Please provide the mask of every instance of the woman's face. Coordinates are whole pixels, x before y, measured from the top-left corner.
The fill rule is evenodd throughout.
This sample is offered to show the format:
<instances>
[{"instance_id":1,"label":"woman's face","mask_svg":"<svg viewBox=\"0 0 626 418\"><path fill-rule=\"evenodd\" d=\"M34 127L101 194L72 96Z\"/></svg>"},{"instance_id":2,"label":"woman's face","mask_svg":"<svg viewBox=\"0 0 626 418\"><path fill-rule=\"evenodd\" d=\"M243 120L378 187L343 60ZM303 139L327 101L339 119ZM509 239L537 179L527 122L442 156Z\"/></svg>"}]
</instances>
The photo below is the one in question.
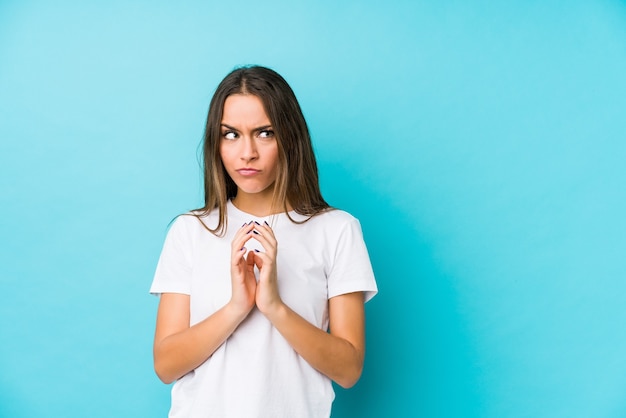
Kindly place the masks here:
<instances>
[{"instance_id":1,"label":"woman's face","mask_svg":"<svg viewBox=\"0 0 626 418\"><path fill-rule=\"evenodd\" d=\"M221 123L220 155L224 166L228 174L238 187L238 194L258 194L271 198L277 174L278 156L278 147L273 128L260 99L256 96L248 94L234 94L227 97L224 104L223 117Z\"/></svg>"}]
</instances>

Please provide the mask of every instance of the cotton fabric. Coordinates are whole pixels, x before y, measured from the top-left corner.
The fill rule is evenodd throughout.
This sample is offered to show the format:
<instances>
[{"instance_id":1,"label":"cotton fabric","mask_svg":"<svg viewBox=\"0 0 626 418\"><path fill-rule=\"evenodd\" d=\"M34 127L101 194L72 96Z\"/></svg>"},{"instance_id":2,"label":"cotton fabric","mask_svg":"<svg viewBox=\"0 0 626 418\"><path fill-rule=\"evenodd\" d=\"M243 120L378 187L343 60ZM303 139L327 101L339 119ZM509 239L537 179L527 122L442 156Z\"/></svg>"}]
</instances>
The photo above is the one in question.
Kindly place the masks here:
<instances>
[{"instance_id":1,"label":"cotton fabric","mask_svg":"<svg viewBox=\"0 0 626 418\"><path fill-rule=\"evenodd\" d=\"M285 213L259 218L241 211L230 202L227 206L228 226L224 237L218 237L206 230L197 217L188 214L177 217L168 232L150 291L154 294L175 293L190 295L190 326L198 323L225 305L231 296L230 262L232 237L242 225L251 221L271 224L278 243L277 270L279 294L288 306L308 321L323 330L328 330L328 299L346 293L362 291L366 302L377 293L377 286L358 220L343 210L332 210L315 216L303 224L293 223ZM275 417L329 417L334 394L330 379L312 368L287 342L258 309L254 308L249 315L207 361L173 384L170 417L198 418L203 417ZM215 210L200 220L212 228L217 225L219 213ZM252 239L246 243L246 251L265 251L258 241ZM290 217L300 222L308 218L290 211Z\"/></svg>"}]
</instances>

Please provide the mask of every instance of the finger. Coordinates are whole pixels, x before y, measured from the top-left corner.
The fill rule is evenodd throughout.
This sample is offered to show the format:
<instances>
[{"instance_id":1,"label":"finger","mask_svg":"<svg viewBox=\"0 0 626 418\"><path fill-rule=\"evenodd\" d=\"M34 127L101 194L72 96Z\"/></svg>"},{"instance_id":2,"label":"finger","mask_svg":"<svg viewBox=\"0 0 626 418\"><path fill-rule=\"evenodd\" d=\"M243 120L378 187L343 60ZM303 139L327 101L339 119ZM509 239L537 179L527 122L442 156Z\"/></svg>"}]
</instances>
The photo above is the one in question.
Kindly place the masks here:
<instances>
[{"instance_id":1,"label":"finger","mask_svg":"<svg viewBox=\"0 0 626 418\"><path fill-rule=\"evenodd\" d=\"M258 281L263 283L274 282L276 279L276 269L275 265L267 254L260 252L256 252L254 260L255 260L255 264L259 270Z\"/></svg>"},{"instance_id":2,"label":"finger","mask_svg":"<svg viewBox=\"0 0 626 418\"><path fill-rule=\"evenodd\" d=\"M251 221L250 223L246 223L242 225L242 226L235 234L233 238L233 242L240 239L244 237L251 232L254 228L254 225Z\"/></svg>"},{"instance_id":3,"label":"finger","mask_svg":"<svg viewBox=\"0 0 626 418\"><path fill-rule=\"evenodd\" d=\"M257 222L255 222L254 229L252 232L256 235L256 238L261 237L265 238L268 242L276 243L276 238L273 231L269 226L270 225L264 225Z\"/></svg>"},{"instance_id":4,"label":"finger","mask_svg":"<svg viewBox=\"0 0 626 418\"><path fill-rule=\"evenodd\" d=\"M246 261L248 267L254 267L256 259L255 254L254 252L250 251L247 256Z\"/></svg>"},{"instance_id":5,"label":"finger","mask_svg":"<svg viewBox=\"0 0 626 418\"><path fill-rule=\"evenodd\" d=\"M274 232L267 222L263 224L260 223L255 221L254 226L255 224L255 229L261 233L262 234L268 236L270 236L275 239Z\"/></svg>"},{"instance_id":6,"label":"finger","mask_svg":"<svg viewBox=\"0 0 626 418\"><path fill-rule=\"evenodd\" d=\"M277 250L277 242L273 237L269 237L265 235L260 234L258 235L254 235L254 237L261 245L266 253L270 254L273 257L275 257Z\"/></svg>"},{"instance_id":7,"label":"finger","mask_svg":"<svg viewBox=\"0 0 626 418\"><path fill-rule=\"evenodd\" d=\"M233 266L237 266L241 265L245 263L245 256L247 249L245 246L240 247L242 248L237 249L233 246L231 258L231 262Z\"/></svg>"},{"instance_id":8,"label":"finger","mask_svg":"<svg viewBox=\"0 0 626 418\"><path fill-rule=\"evenodd\" d=\"M232 240L231 247L232 253L235 254L239 251L241 251L245 244L251 237L251 232L254 228L253 224L249 223L243 225L236 233Z\"/></svg>"},{"instance_id":9,"label":"finger","mask_svg":"<svg viewBox=\"0 0 626 418\"><path fill-rule=\"evenodd\" d=\"M254 252L254 257L255 255L254 261L255 265L261 270L265 264L269 265L273 262L271 258L267 253L261 252L255 249Z\"/></svg>"},{"instance_id":10,"label":"finger","mask_svg":"<svg viewBox=\"0 0 626 418\"><path fill-rule=\"evenodd\" d=\"M236 267L240 271L244 268L245 260L244 261L246 250L245 246L244 248L243 246L240 250L234 252L231 258L231 261L232 267Z\"/></svg>"}]
</instances>

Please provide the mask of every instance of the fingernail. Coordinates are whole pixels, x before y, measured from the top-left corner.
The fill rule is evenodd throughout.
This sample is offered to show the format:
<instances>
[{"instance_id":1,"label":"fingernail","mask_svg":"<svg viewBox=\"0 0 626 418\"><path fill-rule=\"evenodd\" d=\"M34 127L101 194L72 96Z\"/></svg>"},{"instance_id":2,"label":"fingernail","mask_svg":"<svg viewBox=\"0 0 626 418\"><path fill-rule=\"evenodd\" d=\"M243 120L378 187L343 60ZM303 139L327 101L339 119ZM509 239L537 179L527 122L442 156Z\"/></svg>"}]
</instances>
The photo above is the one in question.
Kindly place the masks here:
<instances>
[{"instance_id":1,"label":"fingernail","mask_svg":"<svg viewBox=\"0 0 626 418\"><path fill-rule=\"evenodd\" d=\"M243 249L242 247L240 251L244 251L246 249L244 246Z\"/></svg>"},{"instance_id":2,"label":"fingernail","mask_svg":"<svg viewBox=\"0 0 626 418\"><path fill-rule=\"evenodd\" d=\"M260 235L260 233L255 230L252 231L252 232L257 235Z\"/></svg>"},{"instance_id":3,"label":"fingernail","mask_svg":"<svg viewBox=\"0 0 626 418\"><path fill-rule=\"evenodd\" d=\"M260 223L255 220L254 222L256 225L260 225Z\"/></svg>"},{"instance_id":4,"label":"fingernail","mask_svg":"<svg viewBox=\"0 0 626 418\"><path fill-rule=\"evenodd\" d=\"M266 222L268 221L264 221L264 223L268 226L270 225Z\"/></svg>"},{"instance_id":5,"label":"fingernail","mask_svg":"<svg viewBox=\"0 0 626 418\"><path fill-rule=\"evenodd\" d=\"M260 251L256 249L253 250L258 253L260 252Z\"/></svg>"},{"instance_id":6,"label":"fingernail","mask_svg":"<svg viewBox=\"0 0 626 418\"><path fill-rule=\"evenodd\" d=\"M244 225L243 223L242 228L247 225L246 224L244 221Z\"/></svg>"},{"instance_id":7,"label":"fingernail","mask_svg":"<svg viewBox=\"0 0 626 418\"><path fill-rule=\"evenodd\" d=\"M253 223L253 221L251 221L246 225L249 225Z\"/></svg>"}]
</instances>

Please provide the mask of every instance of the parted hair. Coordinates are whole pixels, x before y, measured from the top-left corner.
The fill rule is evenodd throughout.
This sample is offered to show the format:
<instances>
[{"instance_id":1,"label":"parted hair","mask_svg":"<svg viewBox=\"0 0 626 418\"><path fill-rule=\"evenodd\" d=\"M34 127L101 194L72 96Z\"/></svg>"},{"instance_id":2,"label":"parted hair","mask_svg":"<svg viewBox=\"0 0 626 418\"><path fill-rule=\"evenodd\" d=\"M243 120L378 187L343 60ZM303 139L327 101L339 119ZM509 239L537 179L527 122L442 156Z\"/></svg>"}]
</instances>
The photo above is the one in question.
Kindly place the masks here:
<instances>
[{"instance_id":1,"label":"parted hair","mask_svg":"<svg viewBox=\"0 0 626 418\"><path fill-rule=\"evenodd\" d=\"M231 71L219 84L210 103L202 145L202 151L204 186L204 206L192 212L195 216L202 217L215 209L219 210L218 224L213 230L203 223L208 230L218 236L222 236L227 226L226 206L228 201L237 195L237 187L224 168L220 155L221 127L225 102L228 96L235 94L249 94L260 98L274 131L278 148L278 159L277 176L274 187L272 209L273 213L285 211L292 222L298 222L289 216L287 209L289 204L296 213L307 216L306 220L330 208L321 195L316 161L307 124L293 90L281 75L271 69L260 66L244 66Z\"/></svg>"}]
</instances>

